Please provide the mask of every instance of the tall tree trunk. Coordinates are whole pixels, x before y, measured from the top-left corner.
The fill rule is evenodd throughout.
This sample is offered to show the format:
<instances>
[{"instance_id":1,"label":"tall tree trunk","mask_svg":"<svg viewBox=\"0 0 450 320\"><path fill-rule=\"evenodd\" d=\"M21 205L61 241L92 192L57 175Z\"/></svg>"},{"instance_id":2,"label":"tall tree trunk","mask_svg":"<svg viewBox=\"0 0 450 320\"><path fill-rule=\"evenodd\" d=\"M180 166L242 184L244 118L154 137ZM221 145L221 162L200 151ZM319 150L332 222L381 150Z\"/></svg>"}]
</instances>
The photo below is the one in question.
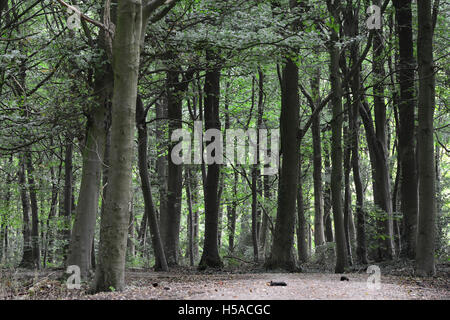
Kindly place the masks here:
<instances>
[{"instance_id":1,"label":"tall tree trunk","mask_svg":"<svg viewBox=\"0 0 450 320\"><path fill-rule=\"evenodd\" d=\"M299 127L299 107L298 68L295 62L287 58L283 68L282 83L282 103L280 120L281 128L281 147L282 161L278 195L278 207L272 246L271 254L266 263L267 269L275 269L279 268L291 271L297 270L297 267L293 250L295 227L296 206L299 163L299 141L298 137Z\"/></svg>"},{"instance_id":2,"label":"tall tree trunk","mask_svg":"<svg viewBox=\"0 0 450 320\"><path fill-rule=\"evenodd\" d=\"M339 39L336 31L332 27L331 36L331 40L329 45L330 61L330 78L332 94L331 100L333 120L331 125L332 131L331 164L332 162L331 181L331 189L332 205L336 242L336 257L337 255L335 270L336 273L342 273L348 266L348 260L346 246L344 224L343 218L342 195L342 103L342 95L341 80L339 70L339 64L340 56L339 49L336 44ZM328 10L334 19L335 23L339 23L339 12L340 0L331 3L331 0L327 0Z\"/></svg>"},{"instance_id":3,"label":"tall tree trunk","mask_svg":"<svg viewBox=\"0 0 450 320\"><path fill-rule=\"evenodd\" d=\"M413 40L411 0L394 0L394 4L396 12L396 21L398 33L399 45L399 58L398 75L400 87L399 118L399 139L398 150L400 161L401 180L400 184L401 200L401 211L403 212L404 220L404 255L411 259L415 259L415 252L417 236L418 196L417 190L418 186L416 166L414 138L415 138L415 96L414 73L415 65Z\"/></svg>"},{"instance_id":4,"label":"tall tree trunk","mask_svg":"<svg viewBox=\"0 0 450 320\"><path fill-rule=\"evenodd\" d=\"M71 226L72 204L72 196L73 174L73 137L66 137L65 149L64 162L64 188L62 202L63 206L62 209L64 209L60 213L60 217L63 223L63 227L60 233L60 238L62 241L61 254L63 258L63 261L66 261L69 247L69 243L71 235Z\"/></svg>"},{"instance_id":5,"label":"tall tree trunk","mask_svg":"<svg viewBox=\"0 0 450 320\"><path fill-rule=\"evenodd\" d=\"M199 252L199 212L198 205L196 205L193 211L193 252L194 260L196 261L198 260ZM191 189L192 203L194 204L198 204L199 202L199 196L198 187L199 187L197 183L198 179L197 173L194 171L195 172L191 172L190 181L191 179Z\"/></svg>"},{"instance_id":6,"label":"tall tree trunk","mask_svg":"<svg viewBox=\"0 0 450 320\"><path fill-rule=\"evenodd\" d=\"M326 242L334 242L333 228L332 224L331 209L331 190L330 186L331 178L330 179L331 173L331 168L329 151L328 142L324 146L324 161L325 175L328 177L324 183L324 190L323 194L324 202L324 214L323 221L324 219L325 239Z\"/></svg>"},{"instance_id":7,"label":"tall tree trunk","mask_svg":"<svg viewBox=\"0 0 450 320\"><path fill-rule=\"evenodd\" d=\"M434 151L433 126L435 102L435 80L433 56L433 28L431 10L431 0L418 1L418 37L417 42L419 74L419 96L418 103L419 107L418 114L419 124L418 137L419 159L418 157L419 173L419 213L418 230L416 254L416 273L420 276L430 276L435 274L435 244L436 220L435 166Z\"/></svg>"},{"instance_id":8,"label":"tall tree trunk","mask_svg":"<svg viewBox=\"0 0 450 320\"><path fill-rule=\"evenodd\" d=\"M156 117L161 120L157 121L155 133L157 144L157 153L156 166L158 182L159 194L159 214L158 221L162 221L160 217L167 217L167 184L168 176L167 178L168 157L166 153L167 149L167 121L163 119L168 118L167 111L167 100L164 94L161 99L156 102Z\"/></svg>"},{"instance_id":9,"label":"tall tree trunk","mask_svg":"<svg viewBox=\"0 0 450 320\"><path fill-rule=\"evenodd\" d=\"M254 165L252 169L252 178L251 182L252 194L252 210L251 208L252 216L252 238L253 250L254 262L258 262L259 258L259 250L257 222L258 222L257 216L258 204L258 200L257 185L258 175L256 165Z\"/></svg>"},{"instance_id":10,"label":"tall tree trunk","mask_svg":"<svg viewBox=\"0 0 450 320\"><path fill-rule=\"evenodd\" d=\"M58 174L58 182L55 176L54 168L52 165L50 168L50 175L52 183L50 203L50 208L46 223L45 244L43 262L43 267L46 267L47 262L52 262L52 255L51 253L53 249L53 235L54 219L56 215L56 210L58 194L59 177L61 170L61 165Z\"/></svg>"},{"instance_id":11,"label":"tall tree trunk","mask_svg":"<svg viewBox=\"0 0 450 320\"><path fill-rule=\"evenodd\" d=\"M224 178L225 178L223 173L219 173L220 177L219 178L219 186L217 199L218 213L218 247L220 251L222 236L222 228L223 212L223 208L221 204L221 200L223 192L224 186Z\"/></svg>"},{"instance_id":12,"label":"tall tree trunk","mask_svg":"<svg viewBox=\"0 0 450 320\"><path fill-rule=\"evenodd\" d=\"M262 217L261 228L259 236L260 250L261 254L262 254L264 259L266 258L266 254L267 248L269 223L270 215L270 210L266 210L270 207L268 202L271 201L271 190L269 184L270 183L269 179L270 179L268 175L264 175L263 179L264 201L264 207L262 211L263 216Z\"/></svg>"},{"instance_id":13,"label":"tall tree trunk","mask_svg":"<svg viewBox=\"0 0 450 320\"><path fill-rule=\"evenodd\" d=\"M21 263L20 261L19 267L28 268L33 268L34 266L33 262L32 245L31 239L30 220L30 205L29 198L26 186L25 156L22 152L19 156L19 160L18 181L20 189L21 200L22 204L23 220L22 224L23 244L23 253Z\"/></svg>"},{"instance_id":14,"label":"tall tree trunk","mask_svg":"<svg viewBox=\"0 0 450 320\"><path fill-rule=\"evenodd\" d=\"M135 219L133 207L133 194L131 194L130 212L129 215L130 216L129 221L128 227L127 248L127 252L129 256L129 257L133 258L135 255L134 233L135 227L134 229Z\"/></svg>"},{"instance_id":15,"label":"tall tree trunk","mask_svg":"<svg viewBox=\"0 0 450 320\"><path fill-rule=\"evenodd\" d=\"M233 253L235 248L235 235L236 225L237 197L237 193L238 175L237 171L234 171L233 195L233 199L231 203L232 204L227 207L227 211L228 217L227 215L228 227L228 241L229 247L228 249L229 253Z\"/></svg>"},{"instance_id":16,"label":"tall tree trunk","mask_svg":"<svg viewBox=\"0 0 450 320\"><path fill-rule=\"evenodd\" d=\"M302 165L301 153L300 152L299 167L297 197L297 212L298 216L297 235L297 245L299 261L301 263L306 263L309 258L309 226L306 220L305 215L305 208L303 196Z\"/></svg>"},{"instance_id":17,"label":"tall tree trunk","mask_svg":"<svg viewBox=\"0 0 450 320\"><path fill-rule=\"evenodd\" d=\"M147 151L148 140L146 118L146 113L141 99L138 95L138 99L136 103L136 125L138 133L138 156L139 172L141 180L141 186L143 194L145 206L145 215L147 218L150 231L153 249L155 257L155 271L168 271L168 266L160 233L159 226L154 207L149 176L148 167Z\"/></svg>"},{"instance_id":18,"label":"tall tree trunk","mask_svg":"<svg viewBox=\"0 0 450 320\"><path fill-rule=\"evenodd\" d=\"M26 163L28 182L30 198L31 208L31 242L32 248L33 264L35 268L40 269L41 265L39 239L39 226L38 207L36 191L36 184L34 178L34 167L32 161L32 156L29 150L26 154Z\"/></svg>"},{"instance_id":19,"label":"tall tree trunk","mask_svg":"<svg viewBox=\"0 0 450 320\"><path fill-rule=\"evenodd\" d=\"M220 258L218 248L218 189L220 170L219 164L215 163L208 165L205 188L205 234L203 252L199 265L200 270L208 267L217 268L221 268L223 264ZM212 65L206 73L204 90L205 96L204 106L205 130L216 129L220 130L219 107L220 83L220 68ZM215 56L211 49L206 49L206 59L211 63L216 63L214 60ZM219 153L219 150L214 151Z\"/></svg>"},{"instance_id":20,"label":"tall tree trunk","mask_svg":"<svg viewBox=\"0 0 450 320\"><path fill-rule=\"evenodd\" d=\"M83 162L81 177L81 181L80 192L78 196L78 204L75 213L75 219L72 232L67 260L67 265L79 265L82 278L87 278L92 267L91 251L95 228L95 224L98 208L98 200L100 193L100 185L102 170L102 162L104 158L105 144L106 134L105 121L107 114L107 108L106 101L100 101L100 103L92 110L88 120L88 127L86 131L86 141L83 146L82 152Z\"/></svg>"},{"instance_id":21,"label":"tall tree trunk","mask_svg":"<svg viewBox=\"0 0 450 320\"><path fill-rule=\"evenodd\" d=\"M349 130L346 125L344 128L344 191L344 207L343 211L344 221L344 227L349 265L353 265L352 252L352 247L351 228L352 226L351 219L352 221L351 203L350 176L351 166L350 156L351 158L351 150L350 143ZM348 94L346 104L347 109L351 108L350 107L350 98Z\"/></svg>"},{"instance_id":22,"label":"tall tree trunk","mask_svg":"<svg viewBox=\"0 0 450 320\"><path fill-rule=\"evenodd\" d=\"M128 229L129 211L133 150L134 123L137 94L137 88L140 52L140 39L142 24L142 12L141 3L129 0L121 0L118 5L117 14L117 23L113 47L114 88L112 108L111 148L109 186L106 197L105 210L101 218L100 237L100 243L94 288L94 291L108 291L111 287L120 291L124 289L124 276L126 245Z\"/></svg>"},{"instance_id":23,"label":"tall tree trunk","mask_svg":"<svg viewBox=\"0 0 450 320\"><path fill-rule=\"evenodd\" d=\"M234 181L233 186L232 199L231 204L227 204L227 220L228 242L228 251L230 254L233 253L235 246L235 242L234 244L235 238L236 220L237 198L238 171L234 170ZM226 81L225 86L225 102L224 106L225 112L225 124L224 141L227 141L226 136L227 131L230 127L229 101L229 91L230 85L229 81Z\"/></svg>"},{"instance_id":24,"label":"tall tree trunk","mask_svg":"<svg viewBox=\"0 0 450 320\"><path fill-rule=\"evenodd\" d=\"M11 174L7 173L6 182L6 188L4 196L4 212L0 216L0 264L7 262L8 256L8 236L9 214L11 198L12 194L10 186L13 180ZM12 154L9 159L9 165L11 167L13 159Z\"/></svg>"},{"instance_id":25,"label":"tall tree trunk","mask_svg":"<svg viewBox=\"0 0 450 320\"><path fill-rule=\"evenodd\" d=\"M162 236L167 262L169 266L173 266L178 265L179 237L181 210L182 182L182 166L173 163L169 156L168 163L167 194L167 211L165 215L161 215L161 222ZM167 74L167 86L168 108L169 128L169 138L175 130L182 128L182 100L180 96L180 92L177 88L178 84L179 72L170 70ZM178 142L170 142L168 155L171 154L173 148Z\"/></svg>"},{"instance_id":26,"label":"tall tree trunk","mask_svg":"<svg viewBox=\"0 0 450 320\"><path fill-rule=\"evenodd\" d=\"M315 210L314 219L314 237L315 247L322 245L325 241L324 222L324 217L323 215L324 207L322 189L322 164L320 128L320 118L318 113L314 118L312 124L311 129L313 141L313 165L314 195L314 206ZM314 108L317 108L320 102L320 68L317 68L311 81L312 96L315 104Z\"/></svg>"},{"instance_id":27,"label":"tall tree trunk","mask_svg":"<svg viewBox=\"0 0 450 320\"><path fill-rule=\"evenodd\" d=\"M185 168L185 183L186 199L188 210L188 230L187 234L188 242L188 250L189 262L191 267L195 265L194 246L194 221L192 204L191 185L190 173L191 169Z\"/></svg>"},{"instance_id":28,"label":"tall tree trunk","mask_svg":"<svg viewBox=\"0 0 450 320\"><path fill-rule=\"evenodd\" d=\"M374 30L375 34L373 40L373 63L372 67L374 76L374 83L373 87L376 133L375 153L374 170L374 202L382 211L383 216L379 219L378 223L379 228L378 232L384 236L379 238L379 253L378 260L392 259L395 255L395 247L393 241L393 233L392 210L389 170L387 142L387 132L386 109L384 91L384 80L385 74L384 65L385 61L384 57L385 53L383 39L383 28L382 25L380 29ZM373 4L381 7L381 0L373 0Z\"/></svg>"},{"instance_id":29,"label":"tall tree trunk","mask_svg":"<svg viewBox=\"0 0 450 320\"><path fill-rule=\"evenodd\" d=\"M102 172L103 170L103 188L102 211L104 210L107 185L107 179L109 156L109 136L111 104L111 98L113 87L113 73L110 63L107 63L100 68L96 68L94 72L96 73L94 87L94 91L98 93L96 101L88 115L85 142L82 147L82 168L80 188L77 204L67 260L67 265L79 265L82 278L86 278L93 265L93 249L94 237L100 192L100 187ZM105 36L103 31L99 37L99 45L105 47ZM109 60L105 52L102 57L105 61Z\"/></svg>"},{"instance_id":30,"label":"tall tree trunk","mask_svg":"<svg viewBox=\"0 0 450 320\"><path fill-rule=\"evenodd\" d=\"M359 146L359 132L360 124L358 115L361 103L360 95L362 95L360 81L360 66L351 78L352 105L349 109L349 120L351 133L351 158L353 177L356 196L356 262L362 264L367 264L366 223L366 217L364 209L364 199L363 188L360 171ZM353 7L352 1L349 1L347 15L350 20L351 28L350 36L355 36L359 35L358 23L359 9ZM352 43L350 50L350 59L352 68L358 63L359 57L359 43Z\"/></svg>"}]
</instances>

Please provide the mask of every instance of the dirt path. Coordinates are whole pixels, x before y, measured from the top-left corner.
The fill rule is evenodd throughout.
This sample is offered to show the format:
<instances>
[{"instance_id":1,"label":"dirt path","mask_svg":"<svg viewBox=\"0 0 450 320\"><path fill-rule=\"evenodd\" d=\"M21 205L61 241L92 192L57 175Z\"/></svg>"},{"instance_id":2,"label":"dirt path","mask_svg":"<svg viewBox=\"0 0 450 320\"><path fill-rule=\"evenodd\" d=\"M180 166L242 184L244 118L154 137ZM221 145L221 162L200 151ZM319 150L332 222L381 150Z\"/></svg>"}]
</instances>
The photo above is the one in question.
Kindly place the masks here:
<instances>
[{"instance_id":1,"label":"dirt path","mask_svg":"<svg viewBox=\"0 0 450 320\"><path fill-rule=\"evenodd\" d=\"M67 290L65 285L54 279L45 279L39 283L15 295L2 298L11 299L48 299L129 300L156 300L174 299L197 300L244 300L298 300L343 299L358 300L437 299L450 299L449 278L444 278L423 280L409 277L387 276L381 276L381 289L369 289L367 285L368 274L362 273L344 274L350 281L340 281L341 275L316 273L299 273L295 274L277 273L258 273L236 274L223 273L215 274L190 274L143 272L128 272L126 277L127 287L123 292L100 293L95 295L89 295L83 290ZM268 286L269 281L284 281L288 286Z\"/></svg>"}]
</instances>

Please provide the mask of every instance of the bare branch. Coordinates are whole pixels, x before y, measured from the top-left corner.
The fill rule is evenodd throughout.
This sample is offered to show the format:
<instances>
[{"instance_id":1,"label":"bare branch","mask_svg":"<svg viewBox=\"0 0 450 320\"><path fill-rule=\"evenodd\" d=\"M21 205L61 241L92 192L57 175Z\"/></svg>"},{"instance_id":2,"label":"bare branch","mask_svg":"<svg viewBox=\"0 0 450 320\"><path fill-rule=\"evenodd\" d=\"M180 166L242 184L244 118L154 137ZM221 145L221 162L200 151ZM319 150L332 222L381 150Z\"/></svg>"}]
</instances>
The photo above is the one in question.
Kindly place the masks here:
<instances>
[{"instance_id":1,"label":"bare branch","mask_svg":"<svg viewBox=\"0 0 450 320\"><path fill-rule=\"evenodd\" d=\"M90 18L84 14L76 8L75 7L68 4L65 1L61 0L55 0L57 1L62 5L70 9L74 12L80 16L80 18L98 27L103 29L111 34L113 34L113 31L111 30L106 26L102 23L93 19Z\"/></svg>"}]
</instances>

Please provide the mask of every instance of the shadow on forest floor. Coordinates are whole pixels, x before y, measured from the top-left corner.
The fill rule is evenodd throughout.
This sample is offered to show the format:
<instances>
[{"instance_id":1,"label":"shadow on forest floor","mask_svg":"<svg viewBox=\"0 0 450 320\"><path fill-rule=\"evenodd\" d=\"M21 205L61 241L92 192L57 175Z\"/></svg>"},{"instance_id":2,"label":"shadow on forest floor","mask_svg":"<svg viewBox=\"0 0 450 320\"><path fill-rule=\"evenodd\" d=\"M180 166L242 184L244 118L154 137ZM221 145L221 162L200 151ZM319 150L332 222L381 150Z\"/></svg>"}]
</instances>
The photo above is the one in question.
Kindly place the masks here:
<instances>
[{"instance_id":1,"label":"shadow on forest floor","mask_svg":"<svg viewBox=\"0 0 450 320\"><path fill-rule=\"evenodd\" d=\"M193 268L181 267L175 268L169 272L155 272L151 270L135 269L128 269L126 273L126 289L121 292L100 293L93 295L87 294L88 284L82 284L81 289L68 290L66 284L59 280L65 274L63 269L53 269L36 272L21 269L0 271L0 299L41 300L71 300L75 299L100 300L176 300L180 299L215 300L237 299L242 300L302 300L325 299L329 300L342 299L358 300L437 299L450 299L450 263L437 265L437 276L429 278L414 277L410 263L380 263L381 272L381 289L368 289L367 282L370 275L366 273L364 267L355 267L345 275L350 281L341 281L341 274L311 272L307 270L302 273L265 272L263 269L254 267L242 267L238 269L210 270L200 272ZM288 285L279 287L270 286L270 281L282 281Z\"/></svg>"}]
</instances>

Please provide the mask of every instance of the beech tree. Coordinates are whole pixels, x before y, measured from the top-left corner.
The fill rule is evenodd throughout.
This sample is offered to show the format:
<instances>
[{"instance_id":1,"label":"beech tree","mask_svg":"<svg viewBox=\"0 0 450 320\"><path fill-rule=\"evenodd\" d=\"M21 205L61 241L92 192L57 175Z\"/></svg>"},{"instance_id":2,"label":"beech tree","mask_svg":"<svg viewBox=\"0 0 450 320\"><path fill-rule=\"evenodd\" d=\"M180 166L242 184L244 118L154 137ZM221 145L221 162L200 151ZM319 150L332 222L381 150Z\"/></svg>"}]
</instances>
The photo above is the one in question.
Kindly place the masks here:
<instances>
[{"instance_id":1,"label":"beech tree","mask_svg":"<svg viewBox=\"0 0 450 320\"><path fill-rule=\"evenodd\" d=\"M241 269L245 266L292 272L317 268L340 273L362 269L371 263L396 267L399 258L408 267L414 266L418 277L438 274L448 250L449 181L448 90L447 19L448 3L440 1L383 0L273 1L168 0L42 1L0 1L0 269L21 268L38 272L79 266L84 287L88 282L94 292L124 290L126 270L143 268L171 272L198 267L196 272ZM175 152L191 142L191 149L181 149L182 162L175 160ZM173 141L179 129L184 131L182 141ZM238 131L231 147L226 142Z\"/></svg>"}]
</instances>

